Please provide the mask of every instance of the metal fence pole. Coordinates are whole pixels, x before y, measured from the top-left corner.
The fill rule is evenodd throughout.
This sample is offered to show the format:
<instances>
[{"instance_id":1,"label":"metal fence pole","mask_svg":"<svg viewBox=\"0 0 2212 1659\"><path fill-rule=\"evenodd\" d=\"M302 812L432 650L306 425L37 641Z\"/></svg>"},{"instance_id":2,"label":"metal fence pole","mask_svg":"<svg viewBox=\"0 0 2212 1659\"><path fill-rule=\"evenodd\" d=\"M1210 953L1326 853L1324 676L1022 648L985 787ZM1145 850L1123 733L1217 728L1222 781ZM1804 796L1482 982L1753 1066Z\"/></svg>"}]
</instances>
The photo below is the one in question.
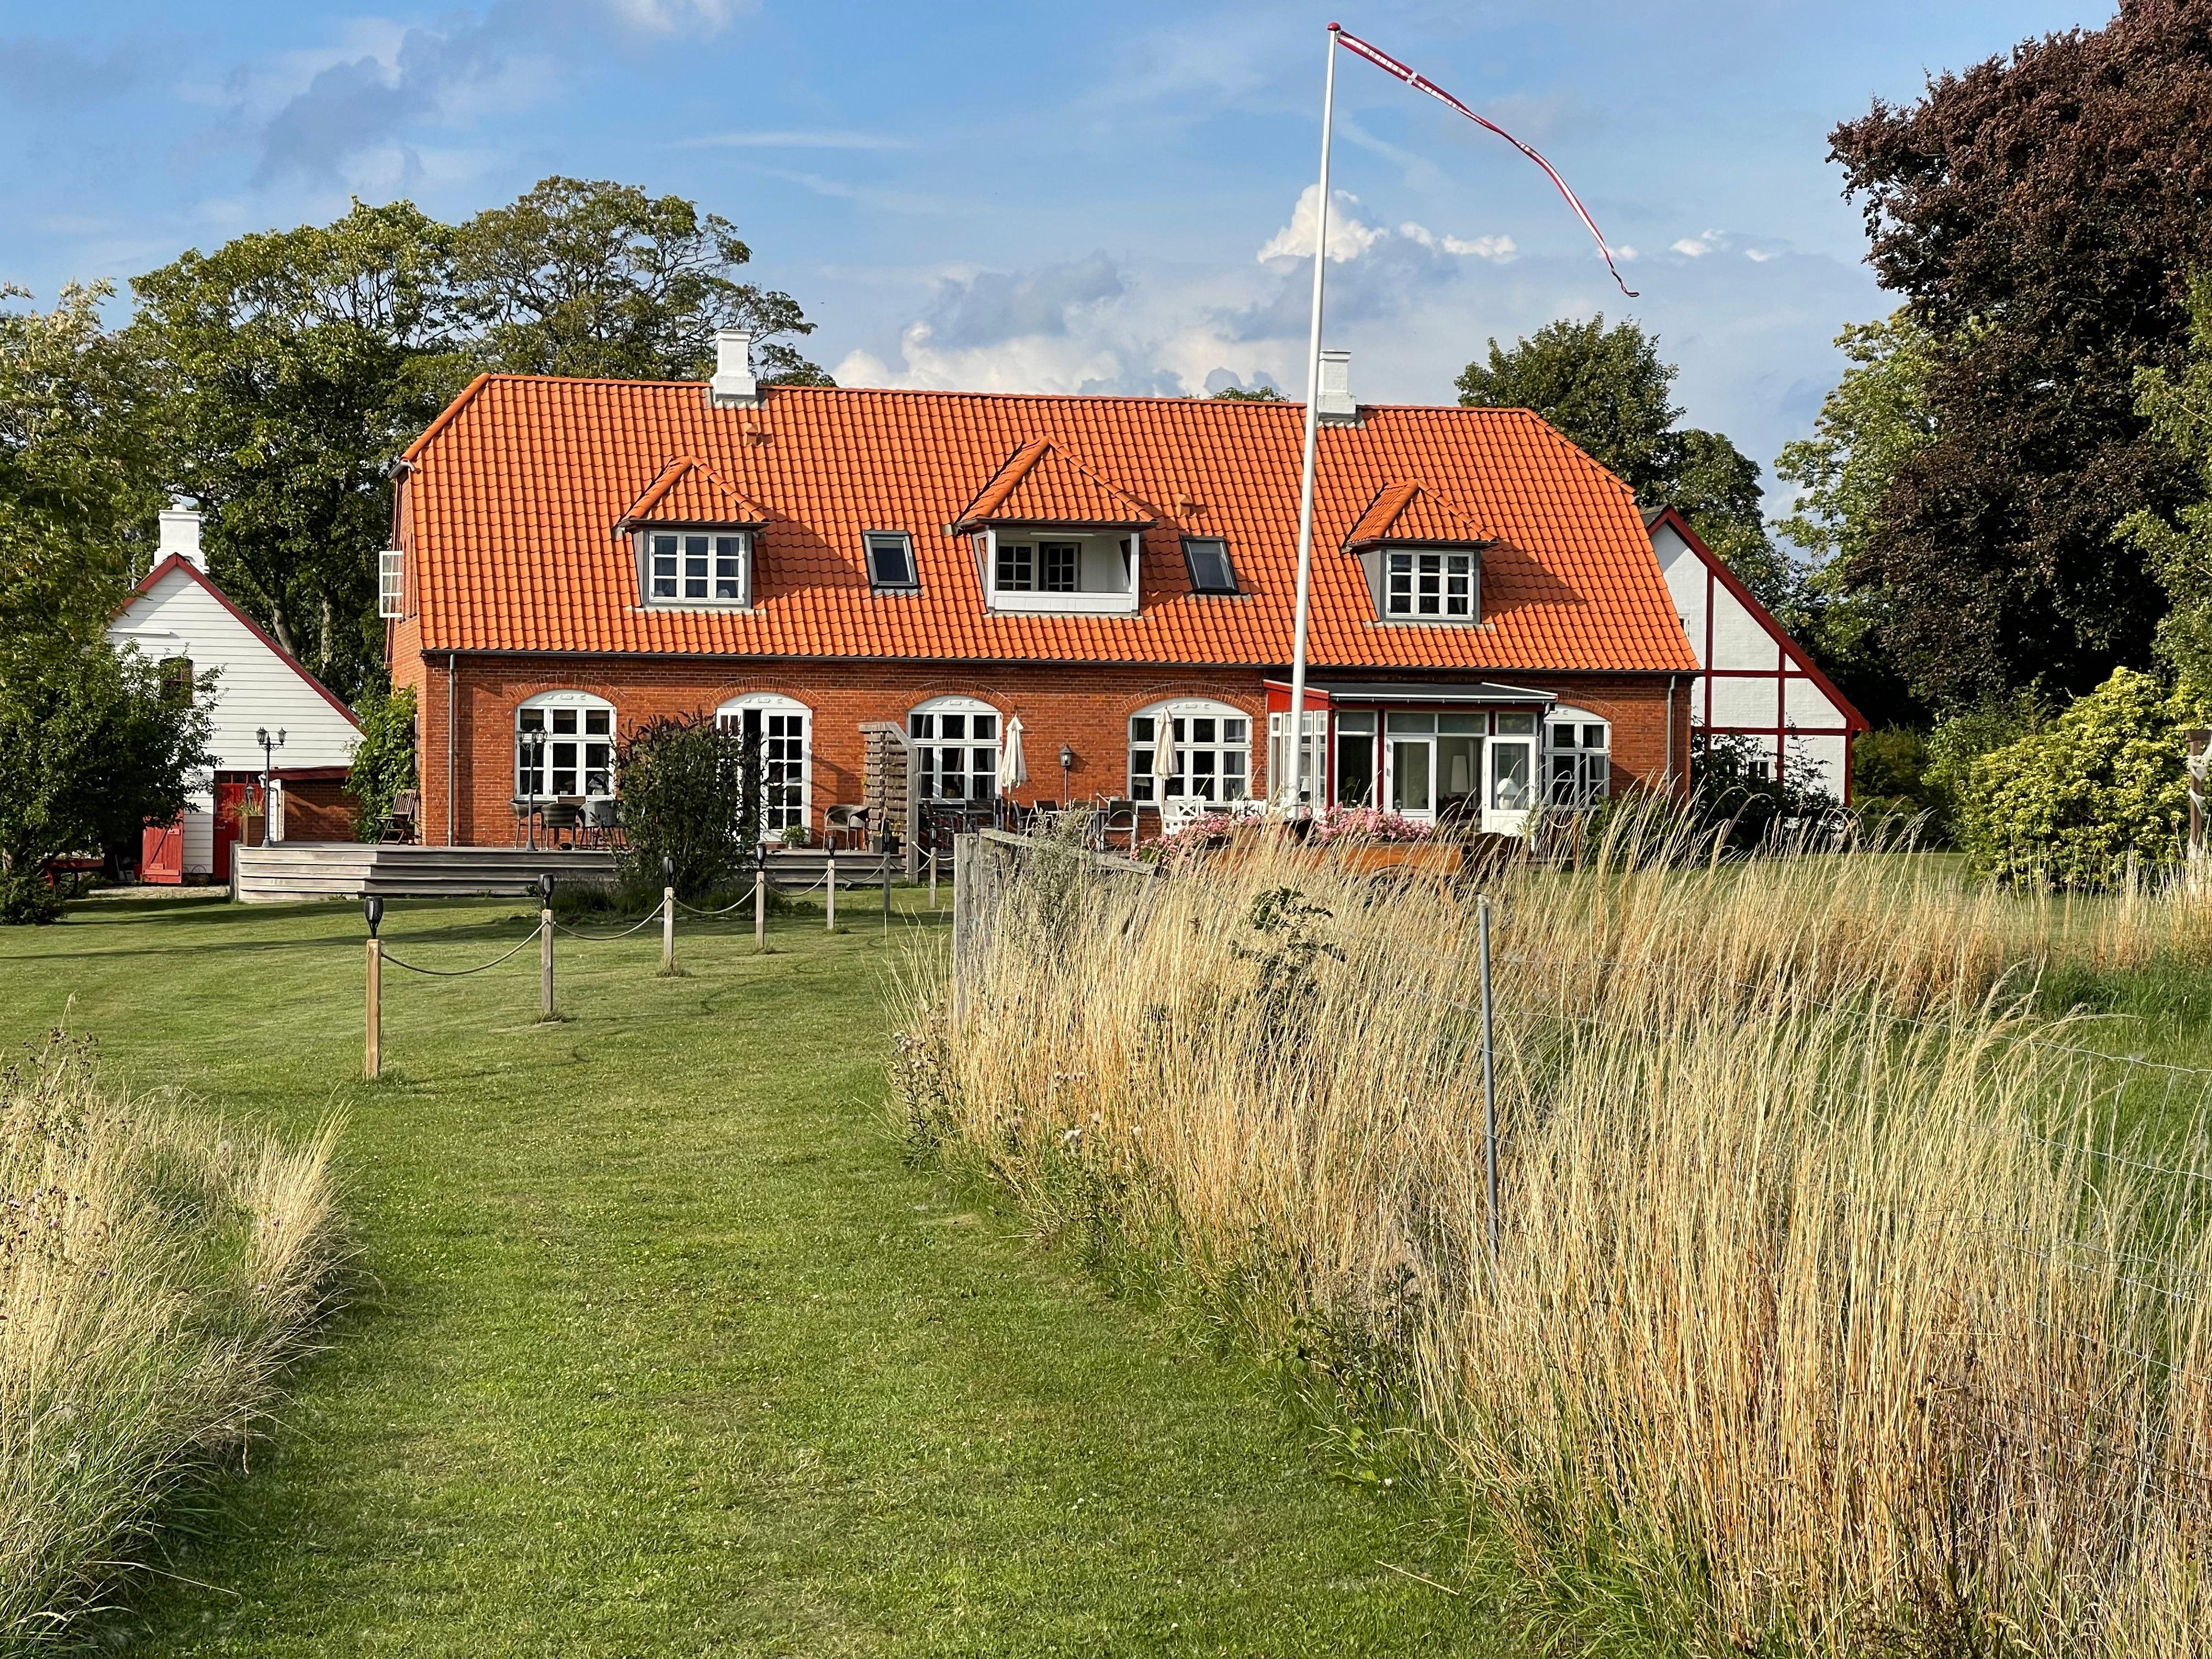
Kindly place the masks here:
<instances>
[{"instance_id":1,"label":"metal fence pole","mask_svg":"<svg viewBox=\"0 0 2212 1659\"><path fill-rule=\"evenodd\" d=\"M550 1021L555 1016L554 945L553 913L549 906L541 910L540 925L542 998L541 1018Z\"/></svg>"},{"instance_id":2,"label":"metal fence pole","mask_svg":"<svg viewBox=\"0 0 2212 1659\"><path fill-rule=\"evenodd\" d=\"M372 936L367 942L366 1020L365 1040L365 1076L370 1079L379 1079L380 1073L380 973L382 952L380 940Z\"/></svg>"},{"instance_id":3,"label":"metal fence pole","mask_svg":"<svg viewBox=\"0 0 2212 1659\"><path fill-rule=\"evenodd\" d=\"M825 929L833 933L836 927L836 850L834 847L828 848L825 875L826 915Z\"/></svg>"},{"instance_id":4,"label":"metal fence pole","mask_svg":"<svg viewBox=\"0 0 2212 1659\"><path fill-rule=\"evenodd\" d=\"M1482 1073L1489 1246L1494 1268L1498 1260L1500 1228L1497 1121L1495 1086L1494 1020L1491 944L1491 905L1487 896L1478 898L1480 1002L1482 1029Z\"/></svg>"}]
</instances>

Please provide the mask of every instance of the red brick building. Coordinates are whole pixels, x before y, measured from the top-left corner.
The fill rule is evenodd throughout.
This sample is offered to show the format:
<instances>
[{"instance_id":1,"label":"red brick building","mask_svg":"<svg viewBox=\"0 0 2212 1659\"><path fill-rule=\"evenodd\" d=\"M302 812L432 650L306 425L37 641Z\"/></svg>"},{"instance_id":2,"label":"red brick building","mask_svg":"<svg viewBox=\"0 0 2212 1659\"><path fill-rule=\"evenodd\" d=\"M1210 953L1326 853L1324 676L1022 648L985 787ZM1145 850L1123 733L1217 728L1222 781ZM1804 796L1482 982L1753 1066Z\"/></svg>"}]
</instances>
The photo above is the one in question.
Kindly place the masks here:
<instances>
[{"instance_id":1,"label":"red brick building","mask_svg":"<svg viewBox=\"0 0 2212 1659\"><path fill-rule=\"evenodd\" d=\"M393 682L416 689L424 839L466 845L508 842L518 797L609 795L616 737L652 715L715 712L760 735L771 766L773 823L821 830L826 808L865 799L871 728L902 737L923 799L1135 799L1149 815L1265 794L1280 768L1293 611L1303 407L1204 400L756 387L741 336L722 337L722 368L709 386L489 376L474 382L410 448L398 468L395 546L383 582ZM1692 654L1629 490L1528 411L1345 404L1322 411L1310 647L1311 774L1328 800L1516 829L1534 805L1584 805L1612 788L1674 787L1686 770ZM1009 788L1000 775L1017 720L1029 781Z\"/></svg>"}]
</instances>

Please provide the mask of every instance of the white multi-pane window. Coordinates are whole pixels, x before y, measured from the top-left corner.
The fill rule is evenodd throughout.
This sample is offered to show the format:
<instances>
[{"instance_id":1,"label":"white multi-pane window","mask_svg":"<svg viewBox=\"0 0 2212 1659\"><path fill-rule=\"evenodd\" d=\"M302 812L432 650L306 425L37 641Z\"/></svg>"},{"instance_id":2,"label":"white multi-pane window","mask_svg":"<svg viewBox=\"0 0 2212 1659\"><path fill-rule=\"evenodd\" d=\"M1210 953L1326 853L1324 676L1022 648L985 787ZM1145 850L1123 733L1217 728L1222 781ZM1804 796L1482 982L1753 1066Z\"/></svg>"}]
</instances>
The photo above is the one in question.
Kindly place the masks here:
<instances>
[{"instance_id":1,"label":"white multi-pane window","mask_svg":"<svg viewBox=\"0 0 2212 1659\"><path fill-rule=\"evenodd\" d=\"M1393 550L1385 555L1385 611L1387 617L1449 620L1474 619L1475 556L1473 553Z\"/></svg>"},{"instance_id":2,"label":"white multi-pane window","mask_svg":"<svg viewBox=\"0 0 2212 1659\"><path fill-rule=\"evenodd\" d=\"M912 742L918 799L926 801L986 803L996 797L1002 724L999 710L970 698L941 697L916 707L908 715L908 736Z\"/></svg>"},{"instance_id":3,"label":"white multi-pane window","mask_svg":"<svg viewBox=\"0 0 2212 1659\"><path fill-rule=\"evenodd\" d=\"M1041 591L1050 592L1073 592L1078 591L1082 544L1072 542L1042 542L1038 544Z\"/></svg>"},{"instance_id":4,"label":"white multi-pane window","mask_svg":"<svg viewBox=\"0 0 2212 1659\"><path fill-rule=\"evenodd\" d=\"M378 615L380 619L399 619L404 617L404 554L401 550L387 550L379 553L379 597Z\"/></svg>"},{"instance_id":5,"label":"white multi-pane window","mask_svg":"<svg viewBox=\"0 0 2212 1659\"><path fill-rule=\"evenodd\" d=\"M516 713L516 797L520 799L604 799L614 795L614 706L587 693L564 690L542 693L520 704Z\"/></svg>"},{"instance_id":6,"label":"white multi-pane window","mask_svg":"<svg viewBox=\"0 0 2212 1659\"><path fill-rule=\"evenodd\" d=\"M724 703L716 710L717 723L725 729L741 732L756 747L762 769L763 832L770 836L809 824L811 808L811 709L795 700L775 693L751 693Z\"/></svg>"},{"instance_id":7,"label":"white multi-pane window","mask_svg":"<svg viewBox=\"0 0 2212 1659\"><path fill-rule=\"evenodd\" d=\"M1232 706L1205 700L1179 700L1152 706L1130 717L1128 766L1129 797L1135 801L1154 805L1190 799L1221 802L1249 799L1251 720Z\"/></svg>"},{"instance_id":8,"label":"white multi-pane window","mask_svg":"<svg viewBox=\"0 0 2212 1659\"><path fill-rule=\"evenodd\" d=\"M1599 717L1572 708L1555 708L1544 727L1548 805L1561 810L1578 810L1596 806L1607 799L1610 787L1609 725Z\"/></svg>"},{"instance_id":9,"label":"white multi-pane window","mask_svg":"<svg viewBox=\"0 0 2212 1659\"><path fill-rule=\"evenodd\" d=\"M995 588L1004 592L1029 592L1035 588L1035 548L1034 544L999 541L996 545Z\"/></svg>"},{"instance_id":10,"label":"white multi-pane window","mask_svg":"<svg viewBox=\"0 0 2212 1659\"><path fill-rule=\"evenodd\" d=\"M647 597L650 604L742 605L747 599L745 562L747 537L740 533L696 531L656 532L646 535Z\"/></svg>"}]
</instances>

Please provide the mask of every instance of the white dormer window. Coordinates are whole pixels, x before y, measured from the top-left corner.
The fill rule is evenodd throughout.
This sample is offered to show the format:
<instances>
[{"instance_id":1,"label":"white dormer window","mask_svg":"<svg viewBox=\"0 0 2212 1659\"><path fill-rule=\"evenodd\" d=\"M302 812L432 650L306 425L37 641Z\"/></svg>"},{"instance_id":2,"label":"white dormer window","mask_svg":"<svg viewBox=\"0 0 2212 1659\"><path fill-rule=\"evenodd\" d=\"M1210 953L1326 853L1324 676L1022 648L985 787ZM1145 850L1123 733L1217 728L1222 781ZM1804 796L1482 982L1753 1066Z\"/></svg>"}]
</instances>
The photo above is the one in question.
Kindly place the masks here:
<instances>
[{"instance_id":1,"label":"white dormer window","mask_svg":"<svg viewBox=\"0 0 2212 1659\"><path fill-rule=\"evenodd\" d=\"M1065 614L1134 614L1138 609L1138 534L1114 528L1047 529L1026 526L994 526L976 535L980 569L986 581L988 604L996 611Z\"/></svg>"},{"instance_id":2,"label":"white dormer window","mask_svg":"<svg viewBox=\"0 0 2212 1659\"><path fill-rule=\"evenodd\" d=\"M1472 622L1477 617L1477 556L1474 552L1436 551L1393 549L1384 554L1384 615L1390 619Z\"/></svg>"},{"instance_id":3,"label":"white dormer window","mask_svg":"<svg viewBox=\"0 0 2212 1659\"><path fill-rule=\"evenodd\" d=\"M743 608L750 604L750 534L741 530L649 530L640 534L640 559L644 602L649 606Z\"/></svg>"}]
</instances>

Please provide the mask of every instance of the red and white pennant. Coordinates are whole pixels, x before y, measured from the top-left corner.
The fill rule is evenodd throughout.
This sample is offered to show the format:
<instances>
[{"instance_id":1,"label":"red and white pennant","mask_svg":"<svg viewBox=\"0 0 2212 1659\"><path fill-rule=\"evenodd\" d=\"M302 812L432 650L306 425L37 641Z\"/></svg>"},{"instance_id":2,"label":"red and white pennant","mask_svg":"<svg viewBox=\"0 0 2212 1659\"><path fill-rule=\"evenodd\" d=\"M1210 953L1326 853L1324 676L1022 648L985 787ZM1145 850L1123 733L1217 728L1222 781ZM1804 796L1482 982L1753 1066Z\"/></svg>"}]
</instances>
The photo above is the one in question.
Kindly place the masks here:
<instances>
[{"instance_id":1,"label":"red and white pennant","mask_svg":"<svg viewBox=\"0 0 2212 1659\"><path fill-rule=\"evenodd\" d=\"M1344 47L1415 89L1432 96L1484 129L1506 141L1541 169L1557 188L1592 235L1611 273L1625 295L1638 298L1638 291L1627 289L1601 230L1568 184L1538 151L1471 109L1461 100L1406 64L1332 22L1329 31Z\"/></svg>"}]
</instances>

